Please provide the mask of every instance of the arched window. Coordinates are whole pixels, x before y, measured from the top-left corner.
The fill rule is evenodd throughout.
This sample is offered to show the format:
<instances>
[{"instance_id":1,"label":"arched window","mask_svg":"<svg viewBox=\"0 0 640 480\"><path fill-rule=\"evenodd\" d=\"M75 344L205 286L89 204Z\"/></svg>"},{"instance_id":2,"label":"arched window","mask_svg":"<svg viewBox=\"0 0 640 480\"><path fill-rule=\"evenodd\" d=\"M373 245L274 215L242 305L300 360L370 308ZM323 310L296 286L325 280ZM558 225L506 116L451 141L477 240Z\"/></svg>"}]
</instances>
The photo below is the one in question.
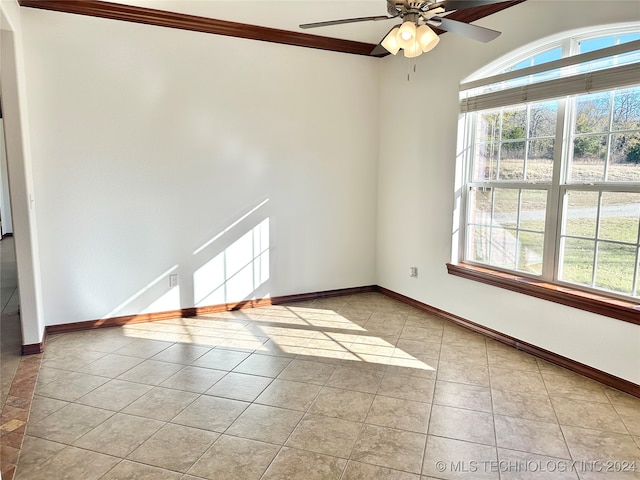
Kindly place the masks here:
<instances>
[{"instance_id":1,"label":"arched window","mask_svg":"<svg viewBox=\"0 0 640 480\"><path fill-rule=\"evenodd\" d=\"M495 67L491 76L461 84L461 110L465 116L464 146L465 156L465 176L463 224L464 244L461 261L548 282L602 292L629 299L640 299L640 26L596 34L570 37L529 51Z\"/></svg>"}]
</instances>

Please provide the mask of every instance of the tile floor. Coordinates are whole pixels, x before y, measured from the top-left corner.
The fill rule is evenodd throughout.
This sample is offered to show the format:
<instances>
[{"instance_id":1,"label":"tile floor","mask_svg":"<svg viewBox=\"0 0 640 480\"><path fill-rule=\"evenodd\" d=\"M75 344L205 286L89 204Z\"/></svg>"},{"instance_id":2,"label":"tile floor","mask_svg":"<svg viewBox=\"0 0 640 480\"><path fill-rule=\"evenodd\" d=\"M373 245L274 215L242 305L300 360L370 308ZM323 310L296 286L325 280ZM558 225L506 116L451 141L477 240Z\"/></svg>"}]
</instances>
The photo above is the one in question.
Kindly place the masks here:
<instances>
[{"instance_id":1,"label":"tile floor","mask_svg":"<svg viewBox=\"0 0 640 480\"><path fill-rule=\"evenodd\" d=\"M17 286L17 272L13 237L6 237L0 241L0 367L0 408L5 402L8 395L9 389L20 360L22 340L19 313L19 298Z\"/></svg>"},{"instance_id":2,"label":"tile floor","mask_svg":"<svg viewBox=\"0 0 640 480\"><path fill-rule=\"evenodd\" d=\"M613 390L380 295L371 293L211 315L50 336L41 366L16 476L17 480L94 479L328 480L523 479L632 479L640 475L632 472L601 473L602 468L640 470L640 400Z\"/></svg>"}]
</instances>

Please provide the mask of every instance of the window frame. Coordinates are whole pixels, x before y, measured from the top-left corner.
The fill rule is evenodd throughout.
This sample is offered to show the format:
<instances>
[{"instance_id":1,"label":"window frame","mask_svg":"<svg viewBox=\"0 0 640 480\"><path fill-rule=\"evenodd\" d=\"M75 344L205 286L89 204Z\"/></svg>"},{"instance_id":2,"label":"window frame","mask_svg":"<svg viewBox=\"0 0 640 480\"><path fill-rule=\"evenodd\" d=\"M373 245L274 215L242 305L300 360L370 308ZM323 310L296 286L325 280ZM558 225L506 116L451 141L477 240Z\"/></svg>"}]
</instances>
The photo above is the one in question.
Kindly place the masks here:
<instances>
[{"instance_id":1,"label":"window frame","mask_svg":"<svg viewBox=\"0 0 640 480\"><path fill-rule=\"evenodd\" d=\"M572 190L594 190L599 192L599 206L604 192L625 190L640 193L640 182L607 182L605 171L602 182L569 181L568 170L573 146L575 106L577 95L516 104L526 106L528 112L531 104L557 100L558 105L551 181L499 181L499 163L497 163L495 180L485 181L474 181L473 159L477 144L475 139L477 114L473 113L471 122L466 118L462 119L461 130L463 150L460 228L461 234L458 239L458 264L447 264L449 273L480 281L520 292L523 282L540 287L537 296L545 298L540 292L553 292L547 299L561 304L557 297L564 293L590 300L586 303L596 302L597 307L565 303L580 308L602 314L600 306L612 301L625 312L621 319L629 321L628 313L634 320L640 310L640 298L637 294L640 283L640 252L636 249L636 262L634 266L634 279L630 295L595 287L594 283L598 241L597 234L594 234L594 258L592 262L593 272L591 286L561 280L562 241L564 237L563 226L565 221L566 193ZM480 187L547 190L547 201L545 212L543 254L541 274L518 270L518 245L513 269L505 268L488 263L483 263L471 260L467 250L474 247L467 241L470 237L471 191ZM523 51L509 60L496 64L497 68L484 68L482 77L489 77L493 73L510 71L509 68L548 51L561 48L562 58L577 55L580 42L607 36L633 34L640 32L637 26L610 29L568 37ZM613 131L609 128L606 133L608 151L606 169L609 161L609 144ZM622 86L604 91L640 87L640 81L634 87ZM516 216L520 214L521 202L519 193ZM524 141L529 141L531 132L526 132ZM613 111L614 105L610 104L609 116ZM519 221L514 230L520 232ZM532 294L526 287L522 293ZM501 108L509 108L517 105L506 105ZM491 206L493 214L494 203L492 199Z\"/></svg>"}]
</instances>

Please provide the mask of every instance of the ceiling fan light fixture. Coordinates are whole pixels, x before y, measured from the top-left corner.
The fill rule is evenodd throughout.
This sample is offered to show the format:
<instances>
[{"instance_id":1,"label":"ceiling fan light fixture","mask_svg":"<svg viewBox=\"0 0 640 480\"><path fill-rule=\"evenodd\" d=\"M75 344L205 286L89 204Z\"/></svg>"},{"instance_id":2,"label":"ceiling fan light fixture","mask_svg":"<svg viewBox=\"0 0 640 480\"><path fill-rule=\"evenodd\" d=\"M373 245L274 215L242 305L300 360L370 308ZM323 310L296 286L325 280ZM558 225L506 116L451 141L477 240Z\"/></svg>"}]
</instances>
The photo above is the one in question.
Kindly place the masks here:
<instances>
[{"instance_id":1,"label":"ceiling fan light fixture","mask_svg":"<svg viewBox=\"0 0 640 480\"><path fill-rule=\"evenodd\" d=\"M397 36L399 28L395 26L389 33L381 43L382 47L384 47L387 51L393 55L396 55L401 48L397 41Z\"/></svg>"},{"instance_id":2,"label":"ceiling fan light fixture","mask_svg":"<svg viewBox=\"0 0 640 480\"><path fill-rule=\"evenodd\" d=\"M397 42L400 47L404 49L410 48L415 43L416 33L416 24L412 21L405 21L398 30L396 37Z\"/></svg>"},{"instance_id":3,"label":"ceiling fan light fixture","mask_svg":"<svg viewBox=\"0 0 640 480\"><path fill-rule=\"evenodd\" d=\"M413 45L408 48L404 48L404 56L407 58L414 58L419 56L423 53L420 45L416 40Z\"/></svg>"},{"instance_id":4,"label":"ceiling fan light fixture","mask_svg":"<svg viewBox=\"0 0 640 480\"><path fill-rule=\"evenodd\" d=\"M431 50L439 43L440 39L438 35L427 25L422 25L417 28L417 33L416 35L417 41L421 49L421 51L425 53Z\"/></svg>"}]
</instances>

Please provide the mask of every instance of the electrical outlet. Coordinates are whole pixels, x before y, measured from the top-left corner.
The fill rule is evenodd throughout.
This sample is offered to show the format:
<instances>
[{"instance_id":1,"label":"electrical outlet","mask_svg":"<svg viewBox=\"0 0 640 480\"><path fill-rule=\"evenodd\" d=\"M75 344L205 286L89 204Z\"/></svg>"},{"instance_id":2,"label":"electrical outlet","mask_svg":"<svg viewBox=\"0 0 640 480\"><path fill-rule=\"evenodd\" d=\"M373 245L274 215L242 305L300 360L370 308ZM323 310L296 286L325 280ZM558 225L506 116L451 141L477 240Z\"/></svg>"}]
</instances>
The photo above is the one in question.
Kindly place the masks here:
<instances>
[{"instance_id":1,"label":"electrical outlet","mask_svg":"<svg viewBox=\"0 0 640 480\"><path fill-rule=\"evenodd\" d=\"M410 267L410 277L417 277L418 275L418 271L417 267Z\"/></svg>"},{"instance_id":2,"label":"electrical outlet","mask_svg":"<svg viewBox=\"0 0 640 480\"><path fill-rule=\"evenodd\" d=\"M170 288L172 288L178 286L178 275L176 274L171 274L169 277L169 284Z\"/></svg>"}]
</instances>

